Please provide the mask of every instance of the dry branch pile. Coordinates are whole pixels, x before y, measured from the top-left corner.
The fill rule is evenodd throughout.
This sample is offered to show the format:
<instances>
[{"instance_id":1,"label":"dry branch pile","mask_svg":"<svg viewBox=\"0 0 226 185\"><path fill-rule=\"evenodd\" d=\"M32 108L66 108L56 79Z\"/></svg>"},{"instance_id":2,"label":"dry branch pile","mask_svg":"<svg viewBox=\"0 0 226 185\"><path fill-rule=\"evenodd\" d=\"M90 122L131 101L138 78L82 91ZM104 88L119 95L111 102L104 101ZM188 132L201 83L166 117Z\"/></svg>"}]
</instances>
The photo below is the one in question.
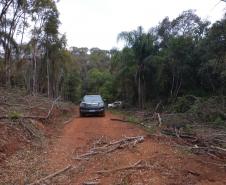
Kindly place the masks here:
<instances>
[{"instance_id":1,"label":"dry branch pile","mask_svg":"<svg viewBox=\"0 0 226 185\"><path fill-rule=\"evenodd\" d=\"M134 147L139 143L143 142L144 140L144 136L137 136L135 137L125 137L125 138L118 141L110 142L109 144L105 144L105 145L99 147L95 147L95 146L88 151L87 153L79 155L78 155L73 159L80 160L87 160L92 156L99 154L105 154L110 153L114 151L119 149L123 149L127 147Z\"/></svg>"},{"instance_id":2,"label":"dry branch pile","mask_svg":"<svg viewBox=\"0 0 226 185\"><path fill-rule=\"evenodd\" d=\"M38 95L34 96L29 95L25 92L19 89L11 90L0 89L0 162L1 166L0 173L1 184L15 184L12 180L19 179L28 182L28 179L38 179L42 175L37 172L45 161L41 155L45 147L48 146L49 137L57 133L55 131L62 126L63 121L73 114L74 105L60 101L60 97L54 100ZM26 177L20 176L22 173L27 175ZM5 164L4 161L8 161Z\"/></svg>"},{"instance_id":3,"label":"dry branch pile","mask_svg":"<svg viewBox=\"0 0 226 185\"><path fill-rule=\"evenodd\" d=\"M18 118L23 119L30 119L45 120L49 118L53 110L53 109L57 102L60 98L59 96L58 98L57 98L51 103L51 107L50 108L46 114L46 115L41 116L39 115L21 115L21 113L15 111L6 113L8 115L4 115L0 116L0 119L20 119ZM30 107L23 104L9 104L5 103L2 105L9 106L14 106L12 107L18 106L26 108L24 109L29 109ZM35 106L36 108L38 107L36 106ZM20 110L21 112L21 107ZM11 114L13 113L14 115Z\"/></svg>"},{"instance_id":4,"label":"dry branch pile","mask_svg":"<svg viewBox=\"0 0 226 185\"><path fill-rule=\"evenodd\" d=\"M197 105L198 109L198 112L196 112L195 106L189 111L182 113L161 113L155 112L158 108L153 111L146 111L126 112L123 119L110 119L114 121L130 122L139 124L149 129L150 130L151 128L153 132L157 130L160 133L172 137L177 137L178 139L179 145L183 145L187 149L196 154L208 155L214 158L226 160L226 126L224 121L224 124L220 118L219 125L217 121L213 122L207 122L207 117L211 118L223 115L222 111L220 111L219 104L215 102L211 99L203 102L203 105L200 100L196 102L200 103ZM202 115L200 118L198 114ZM158 103L156 107L159 107ZM133 116L135 115L135 119Z\"/></svg>"},{"instance_id":5,"label":"dry branch pile","mask_svg":"<svg viewBox=\"0 0 226 185\"><path fill-rule=\"evenodd\" d=\"M53 119L54 112L62 112L66 109L68 109L68 105L64 103L59 101L60 97L56 98L55 100L51 100L47 98L38 95L36 96L27 95L26 92L20 91L22 90L9 91L2 89L0 91L0 122L9 125L9 124L17 127L21 127L26 130L28 134L32 137L38 138L42 135L38 132L38 128L36 128L37 122L41 121L42 123L46 123Z\"/></svg>"},{"instance_id":6,"label":"dry branch pile","mask_svg":"<svg viewBox=\"0 0 226 185\"><path fill-rule=\"evenodd\" d=\"M43 123L48 121L52 113L54 108L57 104L57 101L61 98L59 97L53 101L50 100L46 98L40 97L26 96L18 98L18 95L9 93L9 94L5 93L2 97L0 103L0 107L2 108L0 112L0 118L1 122L5 122L6 126L10 123L16 127L19 127L25 130L25 134L28 138L32 138L37 139L37 141L41 142L41 145L43 145L44 138L44 134L43 131L38 128L39 121L43 122ZM14 99L16 95L18 99ZM34 106L37 102L38 106ZM40 106L41 108L42 109L37 108ZM42 102L42 105L39 104Z\"/></svg>"}]
</instances>

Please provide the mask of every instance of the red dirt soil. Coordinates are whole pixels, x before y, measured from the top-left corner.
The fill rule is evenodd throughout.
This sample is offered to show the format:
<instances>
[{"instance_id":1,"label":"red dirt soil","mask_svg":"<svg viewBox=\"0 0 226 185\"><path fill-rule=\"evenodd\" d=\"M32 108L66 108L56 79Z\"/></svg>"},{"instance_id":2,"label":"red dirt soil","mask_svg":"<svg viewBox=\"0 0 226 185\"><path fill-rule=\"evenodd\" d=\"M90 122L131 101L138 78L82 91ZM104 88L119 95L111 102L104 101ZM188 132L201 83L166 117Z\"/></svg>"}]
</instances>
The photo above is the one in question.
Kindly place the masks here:
<instances>
[{"instance_id":1,"label":"red dirt soil","mask_svg":"<svg viewBox=\"0 0 226 185\"><path fill-rule=\"evenodd\" d=\"M170 137L162 137L152 136L142 129L134 125L111 120L111 118L115 118L117 116L107 113L105 117L92 117L76 118L71 122L65 125L62 133L54 142L47 153L47 161L46 168L50 174L71 164L78 167L70 172L70 181L65 181L60 183L51 181L51 184L65 184L80 185L86 182L97 181L104 185L114 185L118 184L125 185L131 184L142 185L157 185L166 184L170 185L183 184L201 184L205 185L212 184L220 185L226 184L226 170L212 163L220 163L220 162L204 156L199 156L186 152L180 150L172 146L176 143L172 141L171 142ZM102 137L109 141L114 141L122 139L125 136L138 136L141 135L145 136L144 142L138 144L133 148L125 148L103 155L97 155L92 157L87 161L77 161L73 158L78 154L82 154L88 152L92 148L94 143ZM114 172L106 175L97 174L97 171L104 170L110 170L134 164L140 160L144 161L149 165L151 165L151 169L132 170L126 170Z\"/></svg>"},{"instance_id":2,"label":"red dirt soil","mask_svg":"<svg viewBox=\"0 0 226 185\"><path fill-rule=\"evenodd\" d=\"M27 141L23 135L23 133L21 130L17 129L12 126L0 122L0 162L1 162L7 157L15 153L15 151L19 150L25 147L27 143L26 143Z\"/></svg>"}]
</instances>

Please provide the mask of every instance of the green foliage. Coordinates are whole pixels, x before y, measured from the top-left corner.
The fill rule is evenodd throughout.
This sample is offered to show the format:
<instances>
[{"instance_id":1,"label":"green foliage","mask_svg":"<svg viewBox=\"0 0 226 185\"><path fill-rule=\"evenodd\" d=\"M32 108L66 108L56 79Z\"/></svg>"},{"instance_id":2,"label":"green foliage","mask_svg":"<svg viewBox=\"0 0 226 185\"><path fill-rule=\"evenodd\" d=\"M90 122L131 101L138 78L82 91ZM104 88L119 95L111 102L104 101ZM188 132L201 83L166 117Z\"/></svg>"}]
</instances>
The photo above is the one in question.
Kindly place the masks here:
<instances>
[{"instance_id":1,"label":"green foliage","mask_svg":"<svg viewBox=\"0 0 226 185\"><path fill-rule=\"evenodd\" d=\"M3 53L0 58L0 79L1 85L5 85L25 87L30 94L43 93L52 98L61 95L67 100L76 102L85 94L100 94L108 101L122 100L127 105L138 106L143 108L155 99L170 103L175 103L173 110L177 112L198 112L201 119L220 123L226 116L215 107L209 108L206 115L202 114L209 101L193 97L225 96L226 88L226 17L210 26L209 22L201 20L192 9L185 11L171 21L167 16L158 25L147 32L141 27L131 31L122 32L118 35L118 39L126 44L122 50L113 49L109 51L97 48L73 47L68 50L66 49L67 41L66 36L59 33L59 14L55 0L21 1L8 1L4 14L0 18L0 45ZM22 42L24 32L31 32L32 36L27 44ZM15 35L22 38L20 43L15 39ZM16 20L11 19L11 13L15 16ZM31 24L25 17L31 17Z\"/></svg>"},{"instance_id":2,"label":"green foliage","mask_svg":"<svg viewBox=\"0 0 226 185\"><path fill-rule=\"evenodd\" d=\"M21 113L14 111L13 111L9 113L9 116L12 121L19 119L21 117Z\"/></svg>"},{"instance_id":3,"label":"green foliage","mask_svg":"<svg viewBox=\"0 0 226 185\"><path fill-rule=\"evenodd\" d=\"M186 95L188 96L179 97L172 107L172 111L182 113L188 113L188 115L192 115L193 116L188 119L197 119L195 120L201 123L205 123L209 124L213 126L223 126L225 127L226 114L224 112L226 111L225 106L226 98L224 97L207 97L203 98L199 97L195 97L191 95Z\"/></svg>"},{"instance_id":4,"label":"green foliage","mask_svg":"<svg viewBox=\"0 0 226 185\"><path fill-rule=\"evenodd\" d=\"M217 117L216 118L214 122L219 125L220 125L224 124L225 120L223 119L221 119L223 118L219 116Z\"/></svg>"},{"instance_id":5,"label":"green foliage","mask_svg":"<svg viewBox=\"0 0 226 185\"><path fill-rule=\"evenodd\" d=\"M176 102L173 103L172 110L173 111L180 113L184 113L188 111L195 110L195 107L199 102L200 101L199 98L196 97L191 95L185 95L187 96L178 97L176 101Z\"/></svg>"},{"instance_id":6,"label":"green foliage","mask_svg":"<svg viewBox=\"0 0 226 185\"><path fill-rule=\"evenodd\" d=\"M94 68L88 71L88 92L92 94L101 94L104 98L108 100L112 100L113 98L114 89L113 88L114 79L112 75L108 72L105 70L106 71L101 71L98 69L96 68Z\"/></svg>"},{"instance_id":7,"label":"green foliage","mask_svg":"<svg viewBox=\"0 0 226 185\"><path fill-rule=\"evenodd\" d=\"M79 75L76 71L73 71L68 73L64 81L64 93L63 91L64 97L65 99L73 102L78 102L80 100L81 94L81 83Z\"/></svg>"},{"instance_id":8,"label":"green foliage","mask_svg":"<svg viewBox=\"0 0 226 185\"><path fill-rule=\"evenodd\" d=\"M226 32L224 28L226 24L225 18L209 27L209 22L201 20L192 10L182 12L178 17L171 21L167 17L156 27L145 33L141 27L136 30L128 32L123 32L119 34L118 39L125 41L125 47L120 51L114 52L111 58L112 66L112 71L117 79L116 87L120 95L124 101L128 101L132 104L140 104L140 101L147 102L157 98L165 100L168 102L173 102L177 99L174 109L180 112L185 112L191 108L192 104L187 98L176 98L178 97L193 94L197 96L220 95L225 92L225 78L226 74L225 55L225 38Z\"/></svg>"},{"instance_id":9,"label":"green foliage","mask_svg":"<svg viewBox=\"0 0 226 185\"><path fill-rule=\"evenodd\" d=\"M225 101L225 97L212 97L204 99L201 102L196 105L196 109L192 109L197 111L196 112L198 116L202 121L207 122L213 122L218 121L222 119L222 120L226 120L225 110L224 106L225 107L224 103Z\"/></svg>"},{"instance_id":10,"label":"green foliage","mask_svg":"<svg viewBox=\"0 0 226 185\"><path fill-rule=\"evenodd\" d=\"M117 93L114 92L114 88L113 83L114 83L112 78L110 79L108 79L100 88L100 93L104 98L104 99L108 101L106 102L113 101L114 101L115 97L114 99L114 95Z\"/></svg>"}]
</instances>

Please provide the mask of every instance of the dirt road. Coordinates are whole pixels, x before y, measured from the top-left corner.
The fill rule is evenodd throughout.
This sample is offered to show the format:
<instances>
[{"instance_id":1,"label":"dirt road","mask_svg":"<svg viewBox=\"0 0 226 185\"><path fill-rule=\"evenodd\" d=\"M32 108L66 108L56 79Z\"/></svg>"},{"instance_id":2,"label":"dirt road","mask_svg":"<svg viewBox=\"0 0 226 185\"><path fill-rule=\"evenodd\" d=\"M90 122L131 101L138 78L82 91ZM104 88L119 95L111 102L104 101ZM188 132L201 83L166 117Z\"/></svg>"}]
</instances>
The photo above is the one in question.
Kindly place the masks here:
<instances>
[{"instance_id":1,"label":"dirt road","mask_svg":"<svg viewBox=\"0 0 226 185\"><path fill-rule=\"evenodd\" d=\"M162 137L151 136L141 128L139 128L135 125L110 120L110 118L116 117L109 113L105 117L94 117L76 118L71 122L65 125L63 132L54 142L47 153L48 157L46 168L51 172L61 169L70 164L74 165L76 168L61 175L61 176L51 180L50 184L69 184L80 185L85 183L83 182L98 182L104 185L114 185L118 184L125 185L133 184L140 185L157 184L155 185L168 184L218 184L216 185L226 184L226 170L212 164L211 165L212 159L205 157L196 156L190 153L184 152L171 146L176 144L168 138ZM134 147L121 149L106 154L91 156L89 160L85 160L79 161L74 159L77 155L86 153L88 151L93 147L94 143L98 141L102 138L106 141L116 141L121 139L125 136L138 136L140 135L146 136L144 142L138 144ZM97 171L104 170L111 170L134 164L139 160L151 167L147 169L125 170L121 170L106 174L98 174Z\"/></svg>"}]
</instances>

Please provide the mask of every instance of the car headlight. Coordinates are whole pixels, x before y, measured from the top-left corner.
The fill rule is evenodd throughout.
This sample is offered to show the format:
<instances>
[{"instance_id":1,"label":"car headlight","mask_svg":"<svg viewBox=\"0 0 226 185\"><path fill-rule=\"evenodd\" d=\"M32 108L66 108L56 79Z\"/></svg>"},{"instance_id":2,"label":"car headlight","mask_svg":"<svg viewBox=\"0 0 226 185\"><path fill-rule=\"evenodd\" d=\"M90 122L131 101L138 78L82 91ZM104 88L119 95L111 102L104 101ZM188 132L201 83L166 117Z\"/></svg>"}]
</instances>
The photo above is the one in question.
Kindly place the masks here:
<instances>
[{"instance_id":1,"label":"car headlight","mask_svg":"<svg viewBox=\"0 0 226 185\"><path fill-rule=\"evenodd\" d=\"M98 107L103 107L104 105L104 103L102 102L98 104L100 106Z\"/></svg>"},{"instance_id":2,"label":"car headlight","mask_svg":"<svg viewBox=\"0 0 226 185\"><path fill-rule=\"evenodd\" d=\"M81 104L80 102L80 107L85 107L86 105L83 101Z\"/></svg>"}]
</instances>

